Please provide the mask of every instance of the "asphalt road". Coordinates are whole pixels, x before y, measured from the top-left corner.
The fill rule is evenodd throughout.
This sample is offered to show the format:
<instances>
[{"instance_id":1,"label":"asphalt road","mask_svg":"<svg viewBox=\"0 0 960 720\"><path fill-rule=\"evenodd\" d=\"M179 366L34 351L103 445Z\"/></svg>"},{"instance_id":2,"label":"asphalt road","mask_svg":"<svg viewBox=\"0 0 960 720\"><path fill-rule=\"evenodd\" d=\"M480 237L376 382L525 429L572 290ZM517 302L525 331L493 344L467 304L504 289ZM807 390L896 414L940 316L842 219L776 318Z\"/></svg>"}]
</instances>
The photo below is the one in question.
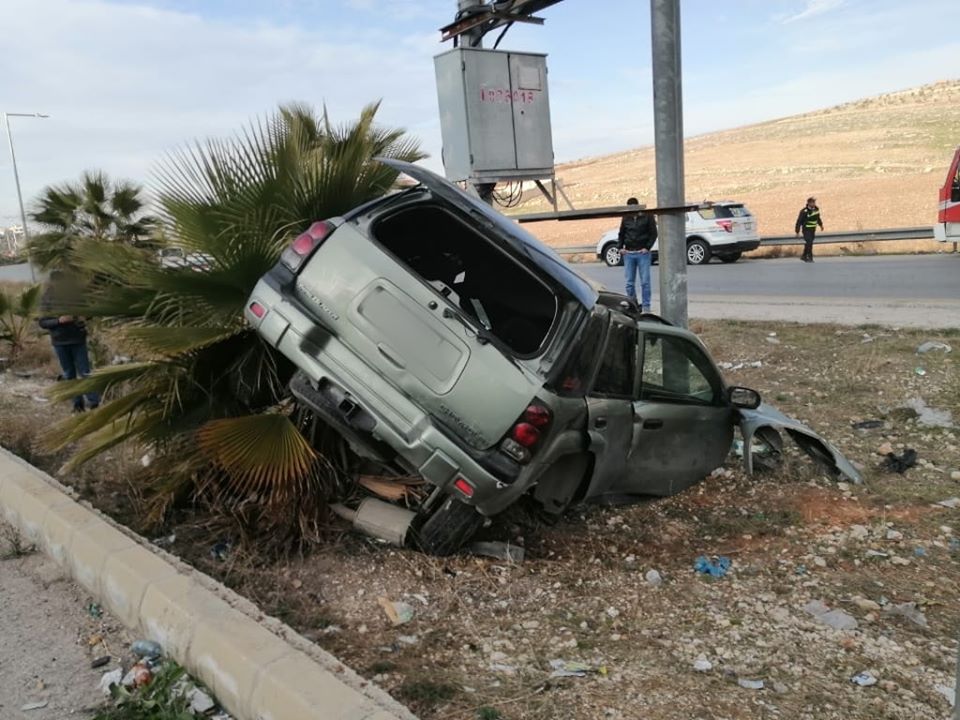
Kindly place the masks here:
<instances>
[{"instance_id":1,"label":"asphalt road","mask_svg":"<svg viewBox=\"0 0 960 720\"><path fill-rule=\"evenodd\" d=\"M782 320L806 322L834 322L842 324L877 324L910 327L941 328L960 327L960 254L824 257L809 265L794 258L754 260L743 259L733 264L712 263L702 266L688 266L689 316L695 318L730 318L748 320ZM580 272L610 288L623 291L623 269L597 264L578 265ZM654 266L652 276L655 311L658 304L658 267Z\"/></svg>"},{"instance_id":2,"label":"asphalt road","mask_svg":"<svg viewBox=\"0 0 960 720\"><path fill-rule=\"evenodd\" d=\"M775 297L788 295L817 298L869 298L938 300L943 299L960 300L960 254L938 255L901 255L838 257L823 257L810 264L791 258L753 260L746 258L732 264L714 262L700 266L688 266L688 287L690 295L757 295ZM578 268L593 279L612 289L623 289L623 267L611 268L601 264L583 264ZM658 265L652 267L653 285L657 290Z\"/></svg>"},{"instance_id":3,"label":"asphalt road","mask_svg":"<svg viewBox=\"0 0 960 720\"><path fill-rule=\"evenodd\" d=\"M688 266L689 315L694 318L730 318L748 320L779 320L849 324L871 323L908 327L960 327L960 254L824 257L811 264L802 263L796 258L741 260L733 264L713 262L703 266ZM612 289L621 290L623 286L623 269L597 264L582 264L575 267L590 278ZM24 264L0 267L0 280L29 281L29 268ZM655 311L658 305L658 266L653 266L652 278Z\"/></svg>"}]
</instances>

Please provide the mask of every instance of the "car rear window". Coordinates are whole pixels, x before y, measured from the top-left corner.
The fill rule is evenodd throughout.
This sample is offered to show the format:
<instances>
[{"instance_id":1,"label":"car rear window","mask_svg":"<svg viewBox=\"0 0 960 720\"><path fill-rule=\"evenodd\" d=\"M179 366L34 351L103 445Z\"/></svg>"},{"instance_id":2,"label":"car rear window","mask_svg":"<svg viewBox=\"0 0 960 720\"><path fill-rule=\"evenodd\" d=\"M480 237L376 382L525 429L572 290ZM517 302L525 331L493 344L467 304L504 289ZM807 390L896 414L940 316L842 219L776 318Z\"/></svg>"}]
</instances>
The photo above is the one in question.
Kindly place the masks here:
<instances>
[{"instance_id":1,"label":"car rear window","mask_svg":"<svg viewBox=\"0 0 960 720\"><path fill-rule=\"evenodd\" d=\"M394 212L376 223L373 230L376 240L461 312L489 332L519 357L532 357L540 352L558 315L558 302L552 291L528 269L499 249L486 237L445 210L429 204L416 204Z\"/></svg>"},{"instance_id":2,"label":"car rear window","mask_svg":"<svg viewBox=\"0 0 960 720\"><path fill-rule=\"evenodd\" d=\"M703 219L719 219L739 217L749 217L751 214L747 208L740 203L735 205L717 205L697 211Z\"/></svg>"}]
</instances>

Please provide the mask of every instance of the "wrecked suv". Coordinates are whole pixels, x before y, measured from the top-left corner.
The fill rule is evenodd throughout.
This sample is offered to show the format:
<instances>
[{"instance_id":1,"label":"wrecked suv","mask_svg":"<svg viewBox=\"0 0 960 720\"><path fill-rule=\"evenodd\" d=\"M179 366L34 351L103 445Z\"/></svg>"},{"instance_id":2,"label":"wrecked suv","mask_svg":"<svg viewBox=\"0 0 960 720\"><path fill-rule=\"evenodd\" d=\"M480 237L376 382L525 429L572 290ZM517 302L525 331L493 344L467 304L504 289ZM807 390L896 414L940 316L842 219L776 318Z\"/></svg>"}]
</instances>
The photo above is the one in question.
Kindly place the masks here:
<instances>
[{"instance_id":1,"label":"wrecked suv","mask_svg":"<svg viewBox=\"0 0 960 720\"><path fill-rule=\"evenodd\" d=\"M383 160L420 184L358 207L344 216L315 223L285 250L280 262L259 281L246 306L246 318L261 336L300 368L291 385L291 392L341 433L358 454L396 472L421 475L432 490L417 512L402 517L424 551L451 554L492 517L529 494L549 513L558 514L574 502L605 497L667 496L698 482L724 461L739 423L748 472L752 467L751 443L756 435L774 453L781 449L779 429L791 434L806 451L835 471L857 480L855 468L811 430L763 405L756 391L728 386L697 336L653 316L634 314L621 296L598 289L518 225L435 174L413 164Z\"/></svg>"}]
</instances>

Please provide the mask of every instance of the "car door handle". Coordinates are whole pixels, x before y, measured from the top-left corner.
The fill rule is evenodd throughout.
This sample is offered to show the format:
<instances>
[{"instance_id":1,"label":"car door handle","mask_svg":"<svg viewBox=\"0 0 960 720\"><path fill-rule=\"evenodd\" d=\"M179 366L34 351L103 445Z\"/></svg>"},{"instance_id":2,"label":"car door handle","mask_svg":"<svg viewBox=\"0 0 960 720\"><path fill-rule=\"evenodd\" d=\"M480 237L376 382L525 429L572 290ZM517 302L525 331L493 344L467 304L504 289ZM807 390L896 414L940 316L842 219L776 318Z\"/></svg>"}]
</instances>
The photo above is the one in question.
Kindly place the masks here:
<instances>
[{"instance_id":1,"label":"car door handle","mask_svg":"<svg viewBox=\"0 0 960 720\"><path fill-rule=\"evenodd\" d=\"M643 429L652 430L659 429L663 427L663 421L660 419L648 419L643 422Z\"/></svg>"},{"instance_id":2,"label":"car door handle","mask_svg":"<svg viewBox=\"0 0 960 720\"><path fill-rule=\"evenodd\" d=\"M377 347L377 348L381 355L391 364L400 369L404 369L405 365L396 355L392 349L380 342Z\"/></svg>"}]
</instances>

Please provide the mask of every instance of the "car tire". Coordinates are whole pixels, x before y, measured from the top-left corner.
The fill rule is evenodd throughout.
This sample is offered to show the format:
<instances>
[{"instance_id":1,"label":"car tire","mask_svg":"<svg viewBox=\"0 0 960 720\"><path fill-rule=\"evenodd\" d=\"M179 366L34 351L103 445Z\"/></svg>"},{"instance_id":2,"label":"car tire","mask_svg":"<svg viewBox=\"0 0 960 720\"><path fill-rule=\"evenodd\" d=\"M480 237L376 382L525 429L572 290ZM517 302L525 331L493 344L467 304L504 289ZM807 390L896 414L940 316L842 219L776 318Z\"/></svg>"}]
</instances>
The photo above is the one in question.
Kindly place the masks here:
<instances>
[{"instance_id":1,"label":"car tire","mask_svg":"<svg viewBox=\"0 0 960 720\"><path fill-rule=\"evenodd\" d=\"M734 252L736 253L724 254L719 256L723 263L733 263L738 261L742 257L742 252Z\"/></svg>"},{"instance_id":2,"label":"car tire","mask_svg":"<svg viewBox=\"0 0 960 720\"><path fill-rule=\"evenodd\" d=\"M708 263L711 257L711 252L709 244L700 238L695 238L688 241L687 246L687 263L691 265L699 265Z\"/></svg>"},{"instance_id":3,"label":"car tire","mask_svg":"<svg viewBox=\"0 0 960 720\"><path fill-rule=\"evenodd\" d=\"M624 263L619 249L615 243L609 243L602 249L602 256L605 263L608 267L613 267L620 266Z\"/></svg>"},{"instance_id":4,"label":"car tire","mask_svg":"<svg viewBox=\"0 0 960 720\"><path fill-rule=\"evenodd\" d=\"M483 526L485 519L476 509L452 497L447 497L437 510L422 524L416 534L416 541L420 549L427 554L438 556L447 556L456 552Z\"/></svg>"}]
</instances>

